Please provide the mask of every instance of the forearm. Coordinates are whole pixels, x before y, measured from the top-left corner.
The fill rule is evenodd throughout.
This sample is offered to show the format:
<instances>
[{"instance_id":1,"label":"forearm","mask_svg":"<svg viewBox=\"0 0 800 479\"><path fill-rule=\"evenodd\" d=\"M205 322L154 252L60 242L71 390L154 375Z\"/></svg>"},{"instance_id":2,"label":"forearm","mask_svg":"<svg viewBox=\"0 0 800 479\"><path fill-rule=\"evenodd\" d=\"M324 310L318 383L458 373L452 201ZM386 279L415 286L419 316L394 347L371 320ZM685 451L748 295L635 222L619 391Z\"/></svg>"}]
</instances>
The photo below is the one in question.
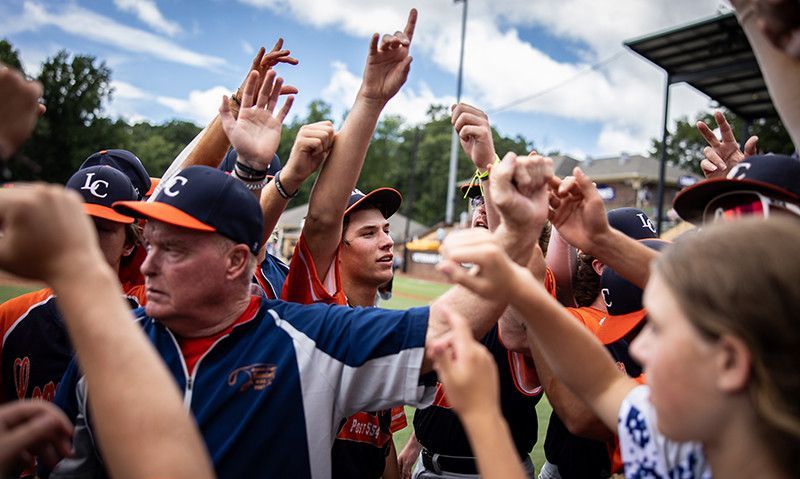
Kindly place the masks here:
<instances>
[{"instance_id":1,"label":"forearm","mask_svg":"<svg viewBox=\"0 0 800 479\"><path fill-rule=\"evenodd\" d=\"M358 97L342 128L337 134L330 154L323 166L311 194L309 205L309 218L320 221L341 222L348 199L358 180L368 148L384 103Z\"/></svg>"},{"instance_id":2,"label":"forearm","mask_svg":"<svg viewBox=\"0 0 800 479\"><path fill-rule=\"evenodd\" d=\"M580 326L542 287L528 285L530 276L517 273L510 281L509 289L514 292L511 302L525 320L527 324L532 349L537 349L546 363L552 369L552 373L574 392L577 397L589 406L598 417L612 430L616 427L617 415L621 401L630 389L635 386L635 382L620 374L607 352L585 327Z\"/></svg>"},{"instance_id":3,"label":"forearm","mask_svg":"<svg viewBox=\"0 0 800 479\"><path fill-rule=\"evenodd\" d=\"M330 154L322 168L312 190L309 202L309 208L303 230L304 236L318 271L327 271L340 241L342 224L348 198L355 187L363 165L368 147L384 104L359 97L356 101L341 130L337 135Z\"/></svg>"},{"instance_id":4,"label":"forearm","mask_svg":"<svg viewBox=\"0 0 800 479\"><path fill-rule=\"evenodd\" d=\"M83 262L84 267L52 283L81 367L87 378L91 409L96 418L95 424L101 448L113 477L213 477L210 461L192 419L183 407L181 397L173 379L141 331L132 320L129 308L122 298L120 285L113 272L104 261Z\"/></svg>"},{"instance_id":5,"label":"forearm","mask_svg":"<svg viewBox=\"0 0 800 479\"><path fill-rule=\"evenodd\" d=\"M397 453L394 444L393 438L389 440L389 450L387 456L386 456L384 472L383 471L382 479L400 479L400 472L398 464Z\"/></svg>"},{"instance_id":6,"label":"forearm","mask_svg":"<svg viewBox=\"0 0 800 479\"><path fill-rule=\"evenodd\" d=\"M649 278L651 262L657 257L657 251L650 249L640 242L629 237L617 230L610 228L608 233L596 239L591 251L587 252L639 288L644 289Z\"/></svg>"},{"instance_id":7,"label":"forearm","mask_svg":"<svg viewBox=\"0 0 800 479\"><path fill-rule=\"evenodd\" d=\"M513 443L508 425L501 413L499 406L489 411L482 411L472 414L461 415L460 418L467 434L472 449L475 455L480 476L484 478L522 479L526 477Z\"/></svg>"},{"instance_id":8,"label":"forearm","mask_svg":"<svg viewBox=\"0 0 800 479\"><path fill-rule=\"evenodd\" d=\"M750 15L741 25L749 41L758 62L774 104L785 127L796 148L800 145L800 91L797 87L800 76L800 61L795 60L773 46L758 26L754 15ZM740 13L753 2L740 0L735 2Z\"/></svg>"},{"instance_id":9,"label":"forearm","mask_svg":"<svg viewBox=\"0 0 800 479\"><path fill-rule=\"evenodd\" d=\"M263 215L264 231L264 244L274 230L279 220L290 200L283 197L278 191L274 183L270 182L261 192L259 200ZM290 194L298 190L303 183L287 174L285 178L282 173L280 180L285 190Z\"/></svg>"},{"instance_id":10,"label":"forearm","mask_svg":"<svg viewBox=\"0 0 800 479\"><path fill-rule=\"evenodd\" d=\"M569 431L573 434L590 439L605 440L613 437L613 433L593 412L586 403L582 401L554 375L550 367L538 348L531 346L529 341L529 351L533 360L538 377L544 389L550 404Z\"/></svg>"},{"instance_id":11,"label":"forearm","mask_svg":"<svg viewBox=\"0 0 800 479\"><path fill-rule=\"evenodd\" d=\"M225 134L219 115L217 115L209 124L206 129L205 133L196 146L188 155L183 164L184 167L196 165L203 165L213 167L217 167L225 156L230 146L230 142Z\"/></svg>"},{"instance_id":12,"label":"forearm","mask_svg":"<svg viewBox=\"0 0 800 479\"><path fill-rule=\"evenodd\" d=\"M573 296L572 277L575 269L576 259L576 251L561 237L556 228L552 228L550 239L548 246L548 252L545 259L547 265L553 273L556 281L556 288L559 302L566 306L570 307L575 305L575 301Z\"/></svg>"}]
</instances>

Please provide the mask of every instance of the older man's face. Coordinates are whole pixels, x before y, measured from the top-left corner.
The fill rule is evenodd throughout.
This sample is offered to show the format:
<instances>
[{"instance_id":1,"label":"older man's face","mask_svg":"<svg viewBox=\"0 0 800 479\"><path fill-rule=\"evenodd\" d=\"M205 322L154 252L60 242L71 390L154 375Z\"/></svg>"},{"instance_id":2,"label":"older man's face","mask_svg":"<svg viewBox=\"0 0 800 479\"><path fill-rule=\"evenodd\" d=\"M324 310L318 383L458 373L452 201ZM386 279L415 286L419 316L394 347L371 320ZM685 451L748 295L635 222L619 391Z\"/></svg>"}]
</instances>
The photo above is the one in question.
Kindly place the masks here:
<instances>
[{"instance_id":1,"label":"older man's face","mask_svg":"<svg viewBox=\"0 0 800 479\"><path fill-rule=\"evenodd\" d=\"M177 331L191 329L191 320L200 317L213 306L220 304L226 291L226 257L215 234L190 230L155 221L149 221L144 230L144 243L148 253L141 270L145 278L146 296L147 300L146 309L148 316L156 318L169 327Z\"/></svg>"},{"instance_id":2,"label":"older man's face","mask_svg":"<svg viewBox=\"0 0 800 479\"><path fill-rule=\"evenodd\" d=\"M488 224L486 212L486 207L484 197L480 196L470 200L471 217L471 227L474 228L479 227L488 229Z\"/></svg>"}]
</instances>

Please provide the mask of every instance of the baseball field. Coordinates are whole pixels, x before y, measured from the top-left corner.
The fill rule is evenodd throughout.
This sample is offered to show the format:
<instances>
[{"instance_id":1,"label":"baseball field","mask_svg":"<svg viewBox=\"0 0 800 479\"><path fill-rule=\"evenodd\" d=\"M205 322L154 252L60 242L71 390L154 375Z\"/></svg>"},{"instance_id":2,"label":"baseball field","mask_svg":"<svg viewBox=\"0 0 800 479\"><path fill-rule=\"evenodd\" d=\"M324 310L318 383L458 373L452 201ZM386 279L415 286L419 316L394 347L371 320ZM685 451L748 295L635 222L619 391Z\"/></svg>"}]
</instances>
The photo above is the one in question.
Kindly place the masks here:
<instances>
[{"instance_id":1,"label":"baseball field","mask_svg":"<svg viewBox=\"0 0 800 479\"><path fill-rule=\"evenodd\" d=\"M411 307L425 305L449 289L449 285L440 283L414 279L406 276L398 275L394 281L392 299L381 303L380 307L396 309L406 309ZM537 412L539 419L539 439L531 454L538 473L539 469L544 462L543 442L546 428L552 408L544 397L537 406ZM0 303L36 288L30 286L10 283L0 276ZM406 443L411 432L411 426L396 433L394 437L397 450L400 451ZM406 407L409 425L413 422L414 408Z\"/></svg>"}]
</instances>

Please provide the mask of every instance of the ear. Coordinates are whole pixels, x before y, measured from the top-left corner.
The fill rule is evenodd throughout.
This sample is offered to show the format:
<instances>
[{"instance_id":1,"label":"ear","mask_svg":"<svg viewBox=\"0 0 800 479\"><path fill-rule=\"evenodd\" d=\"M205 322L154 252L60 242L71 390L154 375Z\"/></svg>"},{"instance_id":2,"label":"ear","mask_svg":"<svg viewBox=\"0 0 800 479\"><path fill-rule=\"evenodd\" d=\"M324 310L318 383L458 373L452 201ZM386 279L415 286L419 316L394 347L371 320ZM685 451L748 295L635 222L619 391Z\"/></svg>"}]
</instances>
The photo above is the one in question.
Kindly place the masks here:
<instances>
[{"instance_id":1,"label":"ear","mask_svg":"<svg viewBox=\"0 0 800 479\"><path fill-rule=\"evenodd\" d=\"M717 385L722 391L732 393L738 392L744 390L747 386L751 376L752 370L752 357L751 353L745 344L740 338L730 335L723 335L718 341L717 347L718 349L716 362L717 366Z\"/></svg>"},{"instance_id":2,"label":"ear","mask_svg":"<svg viewBox=\"0 0 800 479\"><path fill-rule=\"evenodd\" d=\"M598 276L602 276L603 270L605 266L602 262L596 259L595 258L592 262L592 267Z\"/></svg>"},{"instance_id":3,"label":"ear","mask_svg":"<svg viewBox=\"0 0 800 479\"><path fill-rule=\"evenodd\" d=\"M226 267L226 278L232 280L239 278L243 275L248 274L248 267L250 255L250 250L244 244L236 244L228 253Z\"/></svg>"}]
</instances>

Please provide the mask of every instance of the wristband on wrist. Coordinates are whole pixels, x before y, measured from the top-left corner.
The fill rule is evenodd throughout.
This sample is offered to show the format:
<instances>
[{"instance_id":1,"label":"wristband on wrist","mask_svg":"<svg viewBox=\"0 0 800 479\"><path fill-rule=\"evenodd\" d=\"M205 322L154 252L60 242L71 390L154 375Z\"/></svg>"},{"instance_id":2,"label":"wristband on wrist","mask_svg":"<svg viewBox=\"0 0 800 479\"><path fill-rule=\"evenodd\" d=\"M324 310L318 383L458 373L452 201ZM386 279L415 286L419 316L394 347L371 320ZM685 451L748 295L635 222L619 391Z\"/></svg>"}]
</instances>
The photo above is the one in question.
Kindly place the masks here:
<instances>
[{"instance_id":1,"label":"wristband on wrist","mask_svg":"<svg viewBox=\"0 0 800 479\"><path fill-rule=\"evenodd\" d=\"M237 91L233 93L230 97L231 101L237 105L237 107L241 108L241 103L240 92L238 89Z\"/></svg>"},{"instance_id":2,"label":"wristband on wrist","mask_svg":"<svg viewBox=\"0 0 800 479\"><path fill-rule=\"evenodd\" d=\"M260 181L267 177L267 169L260 170L260 169L253 168L241 162L237 159L234 169L236 173L238 178L245 180L252 181Z\"/></svg>"},{"instance_id":3,"label":"wristband on wrist","mask_svg":"<svg viewBox=\"0 0 800 479\"><path fill-rule=\"evenodd\" d=\"M253 179L242 178L235 169L231 172L231 176L232 176L242 182L247 189L252 190L258 190L262 189L267 185L270 180L266 175L262 178L253 180Z\"/></svg>"},{"instance_id":4,"label":"wristband on wrist","mask_svg":"<svg viewBox=\"0 0 800 479\"><path fill-rule=\"evenodd\" d=\"M274 175L273 181L277 190L281 197L287 200L296 197L299 192L299 188L294 192L290 194L288 193L280 181L280 170Z\"/></svg>"},{"instance_id":5,"label":"wristband on wrist","mask_svg":"<svg viewBox=\"0 0 800 479\"><path fill-rule=\"evenodd\" d=\"M477 167L476 170L465 193L464 198L467 198L471 189L476 186L480 188L481 192L481 196L485 196L484 194L482 182L489 177L489 171L488 167L485 172L481 172ZM493 164L497 165L501 161L498 155L495 152L495 159Z\"/></svg>"}]
</instances>

